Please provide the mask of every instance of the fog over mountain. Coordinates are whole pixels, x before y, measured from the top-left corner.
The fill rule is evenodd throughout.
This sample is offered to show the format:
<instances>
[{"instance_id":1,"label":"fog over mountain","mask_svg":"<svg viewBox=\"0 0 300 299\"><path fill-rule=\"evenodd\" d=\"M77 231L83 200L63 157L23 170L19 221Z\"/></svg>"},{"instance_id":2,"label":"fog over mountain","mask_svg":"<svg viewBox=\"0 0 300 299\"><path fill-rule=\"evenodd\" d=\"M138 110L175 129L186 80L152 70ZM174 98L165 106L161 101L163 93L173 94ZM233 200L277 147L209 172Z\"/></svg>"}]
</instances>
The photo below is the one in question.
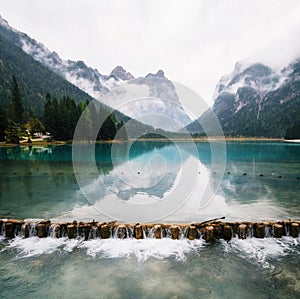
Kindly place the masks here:
<instances>
[{"instance_id":1,"label":"fog over mountain","mask_svg":"<svg viewBox=\"0 0 300 299\"><path fill-rule=\"evenodd\" d=\"M184 110L181 105L172 82L165 77L164 73L161 69L154 74L150 73L144 77L135 78L131 73L127 71L121 66L117 66L107 75L102 74L96 69L86 65L84 61L78 61L64 60L55 52L50 51L46 46L38 42L27 35L11 27L4 19L0 17L0 24L6 36L16 45L39 62L67 80L96 99L113 108L133 118L138 118L142 117L146 114L152 115L162 115L170 120L176 119L176 122L160 121L160 118L147 117L142 119L146 124L153 125L154 127L172 131L176 131L191 122L191 119ZM143 92L139 93L142 87ZM119 91L122 87L122 92Z\"/></svg>"},{"instance_id":2,"label":"fog over mountain","mask_svg":"<svg viewBox=\"0 0 300 299\"><path fill-rule=\"evenodd\" d=\"M192 133L204 133L200 123L207 123L211 122L210 111L214 112L219 120L226 135L232 135L276 137L284 137L288 129L298 125L299 119L299 59L294 59L282 67L278 67L284 60L276 64L267 64L261 63L264 59L256 61L252 58L236 63L234 69L230 74L222 76L216 87L213 99L213 106L200 117L198 122L193 123L189 113L185 111L179 98L174 84L165 75L163 69L142 77L136 77L120 65L113 68L109 74L102 74L96 69L81 61L64 60L55 52L50 51L47 47L25 34L11 27L4 19L0 18L1 31L4 37L10 40L13 44L21 49L31 57L90 95L109 106L145 123L164 130L177 131L185 127ZM293 57L297 52L295 47L293 47ZM193 103L197 106L201 103ZM285 55L286 59L290 56Z\"/></svg>"},{"instance_id":3,"label":"fog over mountain","mask_svg":"<svg viewBox=\"0 0 300 299\"><path fill-rule=\"evenodd\" d=\"M288 130L296 126L300 125L300 59L295 59L281 69L275 69L261 63L238 62L231 73L222 77L216 87L213 107L208 110L196 121L187 126L188 130L193 133L204 132L200 124L209 124L211 120L213 113L217 116L224 131L225 135L236 136L280 137L285 137Z\"/></svg>"},{"instance_id":4,"label":"fog over mountain","mask_svg":"<svg viewBox=\"0 0 300 299\"><path fill-rule=\"evenodd\" d=\"M222 1L192 0L187 2L174 0L171 6L168 1L142 1L136 0L128 1L72 1L72 5L67 1L52 0L45 5L36 0L19 1L15 0L7 1L1 2L1 15L15 28L26 33L56 52L65 60L69 59L73 61L83 60L87 65L98 69L101 74L109 74L115 66L120 65L137 77L144 77L148 72L155 73L162 68L167 77L173 81L182 83L192 89L207 102L211 105L214 88L221 76L230 72L236 62L246 58L273 67L283 67L299 55L300 45L297 38L300 32L300 2L296 0L261 0L241 1L236 0Z\"/></svg>"}]
</instances>

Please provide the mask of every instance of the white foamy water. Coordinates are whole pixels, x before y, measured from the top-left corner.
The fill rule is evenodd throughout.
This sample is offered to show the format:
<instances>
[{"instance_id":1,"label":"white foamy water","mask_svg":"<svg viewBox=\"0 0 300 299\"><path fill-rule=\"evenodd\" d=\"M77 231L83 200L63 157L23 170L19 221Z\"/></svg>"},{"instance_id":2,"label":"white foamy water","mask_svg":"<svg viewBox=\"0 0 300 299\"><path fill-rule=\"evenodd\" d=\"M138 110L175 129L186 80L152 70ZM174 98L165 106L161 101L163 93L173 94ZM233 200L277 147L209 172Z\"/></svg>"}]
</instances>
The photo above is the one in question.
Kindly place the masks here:
<instances>
[{"instance_id":1,"label":"white foamy water","mask_svg":"<svg viewBox=\"0 0 300 299\"><path fill-rule=\"evenodd\" d=\"M64 245L66 241L65 238L52 238L50 237L42 239L37 237L33 237L24 239L24 238L17 237L15 238L9 242L9 245L4 248L4 250L7 248L12 248L17 250L18 251L17 258L21 258L41 255L42 254L48 254L52 253L56 251L62 246Z\"/></svg>"},{"instance_id":2,"label":"white foamy water","mask_svg":"<svg viewBox=\"0 0 300 299\"><path fill-rule=\"evenodd\" d=\"M157 239L152 239L148 238L142 240L109 238L111 239L96 239L85 241L79 238L75 239L61 238L43 238L33 237L25 239L16 237L5 246L1 251L12 249L17 251L16 258L24 258L57 252L71 253L76 249L82 250L89 256L96 258L107 258L111 259L116 258L136 257L138 261L144 261L150 258L160 259L171 258L183 261L191 253L195 253L201 255L201 250L213 245L207 245L203 239L200 239L191 241L187 239L173 240L169 238ZM261 266L265 268L273 267L270 263L270 259L274 258L278 259L290 253L300 254L299 245L300 247L300 238L283 237L282 239L268 238L261 239L255 238L251 238L244 240L235 238L228 242L220 239L220 244L216 244L226 253L232 253Z\"/></svg>"},{"instance_id":3,"label":"white foamy water","mask_svg":"<svg viewBox=\"0 0 300 299\"><path fill-rule=\"evenodd\" d=\"M186 239L174 240L168 238L157 240L159 239L146 239L142 240L130 239L117 239L113 238L107 239L97 239L85 241L82 239L54 238L43 238L33 237L25 239L17 237L15 239L11 240L7 246L2 250L13 249L17 250L17 258L23 258L42 255L40 254L50 254L54 252L73 252L74 249L81 249L85 251L87 255L94 257L111 258L117 258L135 256L139 261L143 261L149 258L155 258L160 259L172 257L178 260L184 260L187 254L193 251L193 252L206 245L203 239L190 241Z\"/></svg>"},{"instance_id":4,"label":"white foamy water","mask_svg":"<svg viewBox=\"0 0 300 299\"><path fill-rule=\"evenodd\" d=\"M155 258L159 259L172 257L178 260L184 260L187 254L204 246L204 240L198 240L190 241L182 239L180 240L174 240L166 238L164 239L146 239L142 240L128 239L122 240L118 239L96 240L87 241L82 243L79 247L86 249L87 253L88 254L94 257L101 256L108 258L126 257L131 256L136 256L138 260L146 260L149 258Z\"/></svg>"},{"instance_id":5,"label":"white foamy water","mask_svg":"<svg viewBox=\"0 0 300 299\"><path fill-rule=\"evenodd\" d=\"M272 265L270 263L270 259L276 258L280 258L290 253L296 253L300 254L300 238L282 237L281 239L273 238L266 238L262 239L256 238L250 238L245 240L234 238L228 242L221 240L221 244L226 252L233 252L246 259L259 264L265 268L272 268Z\"/></svg>"}]
</instances>

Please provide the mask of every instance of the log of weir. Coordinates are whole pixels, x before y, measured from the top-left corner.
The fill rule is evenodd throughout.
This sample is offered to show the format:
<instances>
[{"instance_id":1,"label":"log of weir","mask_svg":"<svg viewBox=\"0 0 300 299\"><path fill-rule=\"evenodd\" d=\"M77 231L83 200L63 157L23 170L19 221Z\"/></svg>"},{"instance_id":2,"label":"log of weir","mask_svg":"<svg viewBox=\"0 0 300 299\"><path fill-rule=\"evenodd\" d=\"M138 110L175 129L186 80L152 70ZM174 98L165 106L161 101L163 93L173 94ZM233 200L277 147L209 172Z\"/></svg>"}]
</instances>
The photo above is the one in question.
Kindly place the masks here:
<instances>
[{"instance_id":1,"label":"log of weir","mask_svg":"<svg viewBox=\"0 0 300 299\"><path fill-rule=\"evenodd\" d=\"M41 238L51 237L56 238L65 237L70 239L81 238L85 240L94 239L106 239L113 238L126 239L133 238L138 239L151 238L155 239L168 238L176 240L184 238L189 240L204 239L208 244L220 239L228 241L234 238L246 239L251 237L258 238L265 238L269 237L280 238L284 236L289 236L297 239L300 235L300 220L292 220L253 222L249 221L237 222L227 222L218 220L187 224L151 223L134 223L102 222L93 221L89 222L68 222L52 223L48 220L38 221L33 221L10 219L0 219L0 235L7 239L11 239L17 236L26 238L35 236Z\"/></svg>"}]
</instances>

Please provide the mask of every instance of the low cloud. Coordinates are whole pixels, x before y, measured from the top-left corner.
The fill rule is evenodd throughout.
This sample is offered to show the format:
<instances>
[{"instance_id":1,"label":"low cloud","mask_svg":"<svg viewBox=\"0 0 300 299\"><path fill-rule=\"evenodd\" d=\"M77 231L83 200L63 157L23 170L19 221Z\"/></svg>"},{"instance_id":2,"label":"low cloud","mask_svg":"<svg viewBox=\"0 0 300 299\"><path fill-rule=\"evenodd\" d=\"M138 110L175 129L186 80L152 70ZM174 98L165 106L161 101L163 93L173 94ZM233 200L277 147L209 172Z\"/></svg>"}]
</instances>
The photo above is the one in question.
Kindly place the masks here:
<instances>
[{"instance_id":1,"label":"low cloud","mask_svg":"<svg viewBox=\"0 0 300 299\"><path fill-rule=\"evenodd\" d=\"M188 85L207 101L211 102L215 86L221 76L232 71L236 62L249 58L279 67L300 55L299 33L300 29L300 2L296 0L240 1L236 0L220 1L207 0L182 2L158 1L109 1L105 2L89 0L85 1L74 0L63 1L53 0L46 5L38 0L19 1L15 0L0 0L2 17L8 20L13 26L45 44L50 49L56 51L65 58L76 60L82 60L102 73L108 73L117 65L121 65L136 76L140 76L163 69L169 79Z\"/></svg>"}]
</instances>

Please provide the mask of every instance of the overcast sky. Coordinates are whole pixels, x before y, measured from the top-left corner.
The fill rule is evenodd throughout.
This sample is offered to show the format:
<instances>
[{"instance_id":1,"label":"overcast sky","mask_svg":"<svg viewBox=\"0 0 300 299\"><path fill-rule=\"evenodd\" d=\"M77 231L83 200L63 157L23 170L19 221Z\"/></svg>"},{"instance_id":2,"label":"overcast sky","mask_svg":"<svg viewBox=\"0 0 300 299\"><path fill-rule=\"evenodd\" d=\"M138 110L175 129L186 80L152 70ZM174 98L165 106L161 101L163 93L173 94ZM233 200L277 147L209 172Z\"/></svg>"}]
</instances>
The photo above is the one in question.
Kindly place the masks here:
<instances>
[{"instance_id":1,"label":"overcast sky","mask_svg":"<svg viewBox=\"0 0 300 299\"><path fill-rule=\"evenodd\" d=\"M150 72L155 72L162 68L168 78L184 84L191 88L204 98L207 102L211 102L214 89L220 77L232 71L234 64L238 61L246 59L261 61L279 67L296 57L300 57L300 1L296 0L244 1L218 0L189 1L135 0L137 1L61 0L42 1L38 0L0 0L0 14L15 28L26 33L60 55L63 59L82 60L103 74L108 74L117 65L121 65L135 76L143 76Z\"/></svg>"}]
</instances>

